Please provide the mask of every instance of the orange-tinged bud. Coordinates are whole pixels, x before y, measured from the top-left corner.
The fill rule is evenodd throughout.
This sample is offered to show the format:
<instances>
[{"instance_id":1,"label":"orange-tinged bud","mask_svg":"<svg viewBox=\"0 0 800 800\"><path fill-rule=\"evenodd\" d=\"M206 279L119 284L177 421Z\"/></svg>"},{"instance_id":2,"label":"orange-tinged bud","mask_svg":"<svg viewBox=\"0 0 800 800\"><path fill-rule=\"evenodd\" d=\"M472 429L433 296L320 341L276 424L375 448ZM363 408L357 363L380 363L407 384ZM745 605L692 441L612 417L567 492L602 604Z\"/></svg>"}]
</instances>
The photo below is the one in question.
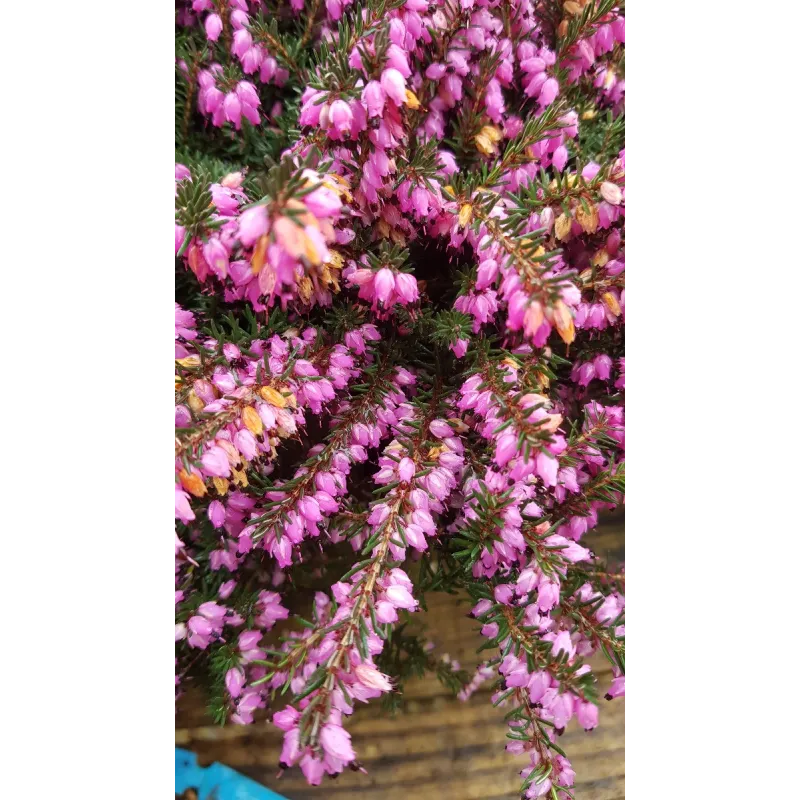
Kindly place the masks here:
<instances>
[{"instance_id":1,"label":"orange-tinged bud","mask_svg":"<svg viewBox=\"0 0 800 800\"><path fill-rule=\"evenodd\" d=\"M248 487L248 482L245 470L232 469L233 479L234 484L239 487L244 488Z\"/></svg>"},{"instance_id":2,"label":"orange-tinged bud","mask_svg":"<svg viewBox=\"0 0 800 800\"><path fill-rule=\"evenodd\" d=\"M461 207L458 217L458 222L461 227L465 227L471 222L473 214L473 208L471 204L467 203Z\"/></svg>"},{"instance_id":3,"label":"orange-tinged bud","mask_svg":"<svg viewBox=\"0 0 800 800\"><path fill-rule=\"evenodd\" d=\"M186 491L196 497L201 498L206 494L207 490L205 485L200 475L194 472L188 473L182 469L179 473L179 477L181 484Z\"/></svg>"},{"instance_id":4,"label":"orange-tinged bud","mask_svg":"<svg viewBox=\"0 0 800 800\"><path fill-rule=\"evenodd\" d=\"M268 236L266 235L260 237L255 246L251 260L251 270L253 274L258 274L264 264L268 246Z\"/></svg>"},{"instance_id":5,"label":"orange-tinged bud","mask_svg":"<svg viewBox=\"0 0 800 800\"><path fill-rule=\"evenodd\" d=\"M311 280L307 276L303 276L298 281L297 285L299 297L306 303L310 301L313 291L313 285Z\"/></svg>"},{"instance_id":6,"label":"orange-tinged bud","mask_svg":"<svg viewBox=\"0 0 800 800\"><path fill-rule=\"evenodd\" d=\"M213 484L217 492L220 496L224 496L227 492L229 487L229 480L219 477L214 476L212 479Z\"/></svg>"},{"instance_id":7,"label":"orange-tinged bud","mask_svg":"<svg viewBox=\"0 0 800 800\"><path fill-rule=\"evenodd\" d=\"M187 257L190 268L196 276L201 277L199 276L207 274L208 266L203 258L201 250L196 244L192 244L189 248L187 253Z\"/></svg>"},{"instance_id":8,"label":"orange-tinged bud","mask_svg":"<svg viewBox=\"0 0 800 800\"><path fill-rule=\"evenodd\" d=\"M527 393L518 400L525 403L525 407L530 407L534 405L545 404L548 408L552 405L549 398L538 393Z\"/></svg>"},{"instance_id":9,"label":"orange-tinged bud","mask_svg":"<svg viewBox=\"0 0 800 800\"><path fill-rule=\"evenodd\" d=\"M242 412L242 421L245 426L253 435L258 436L263 432L263 424L261 419L256 410L250 406L246 406Z\"/></svg>"},{"instance_id":10,"label":"orange-tinged bud","mask_svg":"<svg viewBox=\"0 0 800 800\"><path fill-rule=\"evenodd\" d=\"M475 138L475 143L478 150L485 155L492 155L499 152L494 139L486 130L491 126L485 126Z\"/></svg>"},{"instance_id":11,"label":"orange-tinged bud","mask_svg":"<svg viewBox=\"0 0 800 800\"><path fill-rule=\"evenodd\" d=\"M199 355L192 355L187 357L179 359L176 359L176 363L184 367L195 367L200 365L201 361Z\"/></svg>"},{"instance_id":12,"label":"orange-tinged bud","mask_svg":"<svg viewBox=\"0 0 800 800\"><path fill-rule=\"evenodd\" d=\"M536 332L544 321L544 313L541 303L537 301L533 301L526 310L523 319L524 329L531 334Z\"/></svg>"},{"instance_id":13,"label":"orange-tinged bud","mask_svg":"<svg viewBox=\"0 0 800 800\"><path fill-rule=\"evenodd\" d=\"M612 314L618 317L621 313L621 308L615 295L610 292L606 292L601 298L603 302Z\"/></svg>"},{"instance_id":14,"label":"orange-tinged bud","mask_svg":"<svg viewBox=\"0 0 800 800\"><path fill-rule=\"evenodd\" d=\"M263 399L272 405L278 408L286 408L287 402L282 394L270 386L262 386L259 393Z\"/></svg>"},{"instance_id":15,"label":"orange-tinged bud","mask_svg":"<svg viewBox=\"0 0 800 800\"><path fill-rule=\"evenodd\" d=\"M293 258L298 259L305 254L307 237L302 227L297 224L284 215L275 221L273 230L277 241L289 254Z\"/></svg>"},{"instance_id":16,"label":"orange-tinged bud","mask_svg":"<svg viewBox=\"0 0 800 800\"><path fill-rule=\"evenodd\" d=\"M415 110L420 108L420 102L415 93L407 88L405 93L406 97L406 104L410 109Z\"/></svg>"},{"instance_id":17,"label":"orange-tinged bud","mask_svg":"<svg viewBox=\"0 0 800 800\"><path fill-rule=\"evenodd\" d=\"M594 204L590 204L588 212L581 203L576 210L576 219L586 233L591 233L596 232L599 220L599 214L597 208Z\"/></svg>"},{"instance_id":18,"label":"orange-tinged bud","mask_svg":"<svg viewBox=\"0 0 800 800\"><path fill-rule=\"evenodd\" d=\"M575 337L575 331L573 318L569 309L562 300L558 300L553 309L553 315L556 328L563 341L567 344L573 343Z\"/></svg>"},{"instance_id":19,"label":"orange-tinged bud","mask_svg":"<svg viewBox=\"0 0 800 800\"><path fill-rule=\"evenodd\" d=\"M571 233L572 220L564 212L555 219L555 235L557 239L562 240L566 238Z\"/></svg>"},{"instance_id":20,"label":"orange-tinged bud","mask_svg":"<svg viewBox=\"0 0 800 800\"><path fill-rule=\"evenodd\" d=\"M334 249L329 249L329 256L328 266L330 269L341 270L344 264L344 260L342 254L338 251Z\"/></svg>"},{"instance_id":21,"label":"orange-tinged bud","mask_svg":"<svg viewBox=\"0 0 800 800\"><path fill-rule=\"evenodd\" d=\"M227 188L238 188L241 186L243 179L243 174L240 170L236 172L230 173L223 177L221 181L221 185Z\"/></svg>"},{"instance_id":22,"label":"orange-tinged bud","mask_svg":"<svg viewBox=\"0 0 800 800\"><path fill-rule=\"evenodd\" d=\"M552 432L556 431L561 424L562 424L563 418L561 414L555 414L549 416L540 428L547 431Z\"/></svg>"},{"instance_id":23,"label":"orange-tinged bud","mask_svg":"<svg viewBox=\"0 0 800 800\"><path fill-rule=\"evenodd\" d=\"M193 390L191 390L188 396L187 401L189 407L194 413L198 413L202 411L205 407L205 403L199 398Z\"/></svg>"},{"instance_id":24,"label":"orange-tinged bud","mask_svg":"<svg viewBox=\"0 0 800 800\"><path fill-rule=\"evenodd\" d=\"M308 261L315 266L319 266L322 262L321 256L316 246L310 237L306 236L304 253Z\"/></svg>"},{"instance_id":25,"label":"orange-tinged bud","mask_svg":"<svg viewBox=\"0 0 800 800\"><path fill-rule=\"evenodd\" d=\"M620 204L622 201L622 192L619 186L611 182L606 181L601 184L600 193L604 200L610 204L615 206Z\"/></svg>"},{"instance_id":26,"label":"orange-tinged bud","mask_svg":"<svg viewBox=\"0 0 800 800\"><path fill-rule=\"evenodd\" d=\"M225 451L231 466L237 466L241 461L241 456L237 449L234 447L232 443L224 439L216 439L214 444Z\"/></svg>"}]
</instances>

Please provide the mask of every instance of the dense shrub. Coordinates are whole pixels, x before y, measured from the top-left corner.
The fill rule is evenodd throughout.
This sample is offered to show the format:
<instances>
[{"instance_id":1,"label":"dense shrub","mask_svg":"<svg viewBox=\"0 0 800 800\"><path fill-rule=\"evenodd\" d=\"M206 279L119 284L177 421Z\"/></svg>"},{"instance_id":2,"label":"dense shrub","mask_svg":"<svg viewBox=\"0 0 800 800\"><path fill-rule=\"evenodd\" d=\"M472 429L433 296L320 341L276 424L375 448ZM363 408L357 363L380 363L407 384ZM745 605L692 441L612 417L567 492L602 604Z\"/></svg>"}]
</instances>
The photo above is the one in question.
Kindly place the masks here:
<instances>
[{"instance_id":1,"label":"dense shrub","mask_svg":"<svg viewBox=\"0 0 800 800\"><path fill-rule=\"evenodd\" d=\"M589 548L599 513L622 503L624 487L624 20L619 2L504 0L290 0L198 0L178 3L176 18L176 643L178 691L188 678L206 683L215 719L247 725L262 708L285 734L282 763L300 767L310 784L359 764L345 721L359 703L381 699L394 706L407 675L426 670L466 700L484 680L494 683L493 701L508 710L508 751L526 756L521 795L568 797L575 773L556 740L570 720L589 730L598 722L598 697L624 694L624 578L599 561ZM482 666L472 676L435 652L414 627L427 595L438 590L467 595L484 639ZM601 688L585 660L599 649L612 662L615 679Z\"/></svg>"}]
</instances>

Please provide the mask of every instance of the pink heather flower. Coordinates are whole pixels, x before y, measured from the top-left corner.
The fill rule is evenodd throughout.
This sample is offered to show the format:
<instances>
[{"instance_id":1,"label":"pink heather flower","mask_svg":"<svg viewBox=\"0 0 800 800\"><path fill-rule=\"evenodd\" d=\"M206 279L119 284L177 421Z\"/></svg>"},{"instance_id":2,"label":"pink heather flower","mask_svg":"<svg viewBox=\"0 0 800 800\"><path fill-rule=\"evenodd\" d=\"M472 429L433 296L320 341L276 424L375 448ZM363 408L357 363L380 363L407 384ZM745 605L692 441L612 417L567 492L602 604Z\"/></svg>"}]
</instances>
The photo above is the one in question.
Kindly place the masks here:
<instances>
[{"instance_id":1,"label":"pink heather flower","mask_svg":"<svg viewBox=\"0 0 800 800\"><path fill-rule=\"evenodd\" d=\"M245 676L243 670L237 666L233 668L229 669L225 676L225 682L226 688L231 697L235 699L241 695L245 681Z\"/></svg>"},{"instance_id":2,"label":"pink heather flower","mask_svg":"<svg viewBox=\"0 0 800 800\"><path fill-rule=\"evenodd\" d=\"M381 76L381 85L386 95L394 101L398 106L402 106L406 100L405 89L406 91L405 80L402 74L396 69L391 67L384 70Z\"/></svg>"},{"instance_id":3,"label":"pink heather flower","mask_svg":"<svg viewBox=\"0 0 800 800\"><path fill-rule=\"evenodd\" d=\"M285 732L291 730L296 724L300 717L299 712L291 706L286 706L284 709L274 714L272 720L277 727Z\"/></svg>"},{"instance_id":4,"label":"pink heather flower","mask_svg":"<svg viewBox=\"0 0 800 800\"><path fill-rule=\"evenodd\" d=\"M203 248L203 256L205 260L211 268L215 275L222 280L227 277L229 262L228 253L221 241L216 237L211 237L206 243Z\"/></svg>"},{"instance_id":5,"label":"pink heather flower","mask_svg":"<svg viewBox=\"0 0 800 800\"><path fill-rule=\"evenodd\" d=\"M438 438L446 438L452 436L453 432L453 428L444 420L440 419L435 419L430 424L429 429L432 434Z\"/></svg>"},{"instance_id":6,"label":"pink heather flower","mask_svg":"<svg viewBox=\"0 0 800 800\"><path fill-rule=\"evenodd\" d=\"M382 116L386 100L386 93L381 83L373 80L368 83L364 88L362 92L362 99L366 106L370 117Z\"/></svg>"},{"instance_id":7,"label":"pink heather flower","mask_svg":"<svg viewBox=\"0 0 800 800\"><path fill-rule=\"evenodd\" d=\"M218 14L214 13L205 18L205 30L207 38L210 41L216 42L223 29L223 25L222 20Z\"/></svg>"},{"instance_id":8,"label":"pink heather flower","mask_svg":"<svg viewBox=\"0 0 800 800\"><path fill-rule=\"evenodd\" d=\"M235 8L231 13L231 23L234 30L239 30L249 24L249 18L244 9Z\"/></svg>"},{"instance_id":9,"label":"pink heather flower","mask_svg":"<svg viewBox=\"0 0 800 800\"><path fill-rule=\"evenodd\" d=\"M402 459L398 467L398 475L401 481L410 481L414 476L416 469L414 462L407 457Z\"/></svg>"},{"instance_id":10,"label":"pink heather flower","mask_svg":"<svg viewBox=\"0 0 800 800\"><path fill-rule=\"evenodd\" d=\"M392 623L398 621L398 616L394 605L389 600L376 602L376 617L378 622L382 624Z\"/></svg>"},{"instance_id":11,"label":"pink heather flower","mask_svg":"<svg viewBox=\"0 0 800 800\"><path fill-rule=\"evenodd\" d=\"M509 460L515 456L517 451L517 434L510 430L508 430L501 435L497 442L495 454L495 462L501 467L507 464Z\"/></svg>"},{"instance_id":12,"label":"pink heather flower","mask_svg":"<svg viewBox=\"0 0 800 800\"><path fill-rule=\"evenodd\" d=\"M337 193L326 187L320 187L302 199L307 208L318 218L329 217L337 217L342 207L341 199Z\"/></svg>"},{"instance_id":13,"label":"pink heather flower","mask_svg":"<svg viewBox=\"0 0 800 800\"><path fill-rule=\"evenodd\" d=\"M623 675L614 678L608 693L604 696L608 701L616 697L623 696L625 695L625 676Z\"/></svg>"},{"instance_id":14,"label":"pink heather flower","mask_svg":"<svg viewBox=\"0 0 800 800\"><path fill-rule=\"evenodd\" d=\"M570 635L568 631L561 631L556 636L552 644L552 651L554 656L562 652L567 653L569 657L573 657L575 653L575 647L571 640Z\"/></svg>"},{"instance_id":15,"label":"pink heather flower","mask_svg":"<svg viewBox=\"0 0 800 800\"><path fill-rule=\"evenodd\" d=\"M345 763L348 763L354 760L356 756L351 744L351 739L349 733L339 725L329 724L323 725L320 736L320 742L325 752L329 755Z\"/></svg>"},{"instance_id":16,"label":"pink heather flower","mask_svg":"<svg viewBox=\"0 0 800 800\"><path fill-rule=\"evenodd\" d=\"M368 688L380 690L382 692L388 692L392 690L392 685L388 677L372 666L368 664L360 664L354 668L355 678Z\"/></svg>"},{"instance_id":17,"label":"pink heather flower","mask_svg":"<svg viewBox=\"0 0 800 800\"><path fill-rule=\"evenodd\" d=\"M194 520L195 515L191 508L188 494L176 485L175 490L175 517L179 519L185 524Z\"/></svg>"},{"instance_id":18,"label":"pink heather flower","mask_svg":"<svg viewBox=\"0 0 800 800\"><path fill-rule=\"evenodd\" d=\"M239 635L238 644L240 651L245 652L255 649L262 637L262 632L258 631L245 631Z\"/></svg>"},{"instance_id":19,"label":"pink heather flower","mask_svg":"<svg viewBox=\"0 0 800 800\"><path fill-rule=\"evenodd\" d=\"M230 463L226 452L220 447L214 446L205 451L202 457L201 461L204 471L211 476L224 477L230 476L231 472Z\"/></svg>"},{"instance_id":20,"label":"pink heather flower","mask_svg":"<svg viewBox=\"0 0 800 800\"><path fill-rule=\"evenodd\" d=\"M389 602L396 608L400 608L412 610L418 605L418 601L415 600L407 588L401 585L392 585L386 591L386 596Z\"/></svg>"},{"instance_id":21,"label":"pink heather flower","mask_svg":"<svg viewBox=\"0 0 800 800\"><path fill-rule=\"evenodd\" d=\"M538 99L541 107L548 107L559 94L559 86L557 80L553 78L548 78L544 83L539 94Z\"/></svg>"},{"instance_id":22,"label":"pink heather flower","mask_svg":"<svg viewBox=\"0 0 800 800\"><path fill-rule=\"evenodd\" d=\"M466 354L468 347L469 341L466 339L458 339L455 344L450 345L450 348L454 354L458 358L462 358Z\"/></svg>"},{"instance_id":23,"label":"pink heather flower","mask_svg":"<svg viewBox=\"0 0 800 800\"><path fill-rule=\"evenodd\" d=\"M403 78L409 78L411 75L411 70L409 66L406 54L397 44L391 43L386 51L386 62L387 66L395 69L401 74Z\"/></svg>"},{"instance_id":24,"label":"pink heather flower","mask_svg":"<svg viewBox=\"0 0 800 800\"><path fill-rule=\"evenodd\" d=\"M395 291L405 303L411 303L416 301L419 297L418 287L416 279L413 275L406 273L397 273L395 276Z\"/></svg>"},{"instance_id":25,"label":"pink heather flower","mask_svg":"<svg viewBox=\"0 0 800 800\"><path fill-rule=\"evenodd\" d=\"M313 757L310 753L306 753L300 760L300 768L308 784L312 786L320 785L325 771L323 761ZM328 5L334 1L339 3L339 0L327 0Z\"/></svg>"},{"instance_id":26,"label":"pink heather flower","mask_svg":"<svg viewBox=\"0 0 800 800\"><path fill-rule=\"evenodd\" d=\"M415 187L412 192L412 205L418 216L421 218L427 217L429 209L429 195L427 190L421 187Z\"/></svg>"},{"instance_id":27,"label":"pink heather flower","mask_svg":"<svg viewBox=\"0 0 800 800\"><path fill-rule=\"evenodd\" d=\"M254 109L260 105L260 99L254 85L248 81L240 81L236 87L236 93L243 106L250 106Z\"/></svg>"},{"instance_id":28,"label":"pink heather flower","mask_svg":"<svg viewBox=\"0 0 800 800\"><path fill-rule=\"evenodd\" d=\"M205 617L199 616L193 616L188 620L187 627L191 634L195 634L200 637L206 637L211 635L213 631L213 626Z\"/></svg>"},{"instance_id":29,"label":"pink heather flower","mask_svg":"<svg viewBox=\"0 0 800 800\"><path fill-rule=\"evenodd\" d=\"M233 40L232 51L239 59L252 47L252 37L248 30L244 27L240 27L234 31Z\"/></svg>"},{"instance_id":30,"label":"pink heather flower","mask_svg":"<svg viewBox=\"0 0 800 800\"><path fill-rule=\"evenodd\" d=\"M238 220L238 234L239 238L244 245L248 247L252 246L256 240L266 233L268 228L268 220L266 206L260 205L243 211Z\"/></svg>"},{"instance_id":31,"label":"pink heather flower","mask_svg":"<svg viewBox=\"0 0 800 800\"><path fill-rule=\"evenodd\" d=\"M540 611L546 613L553 609L559 600L559 586L549 579L548 577L539 582L537 604Z\"/></svg>"},{"instance_id":32,"label":"pink heather flower","mask_svg":"<svg viewBox=\"0 0 800 800\"><path fill-rule=\"evenodd\" d=\"M240 128L241 123L242 105L238 95L234 92L230 92L224 97L223 105L224 119L233 123L237 130Z\"/></svg>"},{"instance_id":33,"label":"pink heather flower","mask_svg":"<svg viewBox=\"0 0 800 800\"><path fill-rule=\"evenodd\" d=\"M579 724L587 731L596 727L598 723L598 707L592 703L580 701L577 704L576 714Z\"/></svg>"},{"instance_id":34,"label":"pink heather flower","mask_svg":"<svg viewBox=\"0 0 800 800\"><path fill-rule=\"evenodd\" d=\"M312 497L307 496L298 501L298 510L300 513L308 522L313 523L320 521L322 517L317 501Z\"/></svg>"},{"instance_id":35,"label":"pink heather flower","mask_svg":"<svg viewBox=\"0 0 800 800\"><path fill-rule=\"evenodd\" d=\"M508 605L511 603L514 594L513 587L509 584L502 584L494 588L494 595L496 602Z\"/></svg>"},{"instance_id":36,"label":"pink heather flower","mask_svg":"<svg viewBox=\"0 0 800 800\"><path fill-rule=\"evenodd\" d=\"M217 528L221 528L225 521L226 514L224 505L219 500L214 500L209 504L208 511L208 517L214 527Z\"/></svg>"},{"instance_id":37,"label":"pink heather flower","mask_svg":"<svg viewBox=\"0 0 800 800\"><path fill-rule=\"evenodd\" d=\"M241 714L249 714L253 711L262 706L264 702L260 694L256 691L246 692L237 705L237 711Z\"/></svg>"},{"instance_id":38,"label":"pink heather flower","mask_svg":"<svg viewBox=\"0 0 800 800\"><path fill-rule=\"evenodd\" d=\"M490 600L486 598L483 598L472 608L471 613L476 619L481 616L489 610L493 606Z\"/></svg>"},{"instance_id":39,"label":"pink heather flower","mask_svg":"<svg viewBox=\"0 0 800 800\"><path fill-rule=\"evenodd\" d=\"M388 304L388 301L392 294L395 287L395 278L393 273L388 267L384 267L379 270L374 279L375 294L377 299L385 305Z\"/></svg>"},{"instance_id":40,"label":"pink heather flower","mask_svg":"<svg viewBox=\"0 0 800 800\"><path fill-rule=\"evenodd\" d=\"M556 149L551 161L557 170L562 171L564 168L568 159L568 150L562 145Z\"/></svg>"},{"instance_id":41,"label":"pink heather flower","mask_svg":"<svg viewBox=\"0 0 800 800\"><path fill-rule=\"evenodd\" d=\"M353 115L348 104L341 99L337 99L331 104L329 113L331 122L334 128L341 134L348 133L353 120Z\"/></svg>"}]
</instances>

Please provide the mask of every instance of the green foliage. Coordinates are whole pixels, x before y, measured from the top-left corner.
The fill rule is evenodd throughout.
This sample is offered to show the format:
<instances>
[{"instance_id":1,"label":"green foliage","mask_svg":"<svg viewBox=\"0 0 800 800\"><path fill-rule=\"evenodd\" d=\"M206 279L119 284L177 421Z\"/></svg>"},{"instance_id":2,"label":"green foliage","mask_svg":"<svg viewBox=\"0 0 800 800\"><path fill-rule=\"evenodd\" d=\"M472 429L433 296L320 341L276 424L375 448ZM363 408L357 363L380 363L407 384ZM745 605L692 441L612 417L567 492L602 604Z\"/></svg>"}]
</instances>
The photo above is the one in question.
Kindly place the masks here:
<instances>
[{"instance_id":1,"label":"green foliage","mask_svg":"<svg viewBox=\"0 0 800 800\"><path fill-rule=\"evenodd\" d=\"M435 658L431 648L423 637L408 630L408 624L401 624L390 630L381 652L376 661L377 668L393 679L394 691L383 696L383 705L387 710L396 711L402 706L405 685L410 678L422 678L428 673L432 673L446 689L455 696L469 683L470 675L463 669L455 669L449 660Z\"/></svg>"},{"instance_id":2,"label":"green foliage","mask_svg":"<svg viewBox=\"0 0 800 800\"><path fill-rule=\"evenodd\" d=\"M199 236L203 234L210 221L214 211L211 193L209 189L209 178L205 173L201 172L192 176L192 180L186 179L180 182L177 187L176 208L176 221L186 229L187 233L193 236Z\"/></svg>"},{"instance_id":3,"label":"green foliage","mask_svg":"<svg viewBox=\"0 0 800 800\"><path fill-rule=\"evenodd\" d=\"M432 341L438 345L444 347L455 344L457 340L472 337L472 317L456 310L441 311L431 318L432 328L429 334Z\"/></svg>"},{"instance_id":4,"label":"green foliage","mask_svg":"<svg viewBox=\"0 0 800 800\"><path fill-rule=\"evenodd\" d=\"M623 112L615 117L608 109L604 114L600 113L589 119L584 118L579 129L579 143L581 155L584 159L604 163L616 156L625 145L625 116Z\"/></svg>"}]
</instances>

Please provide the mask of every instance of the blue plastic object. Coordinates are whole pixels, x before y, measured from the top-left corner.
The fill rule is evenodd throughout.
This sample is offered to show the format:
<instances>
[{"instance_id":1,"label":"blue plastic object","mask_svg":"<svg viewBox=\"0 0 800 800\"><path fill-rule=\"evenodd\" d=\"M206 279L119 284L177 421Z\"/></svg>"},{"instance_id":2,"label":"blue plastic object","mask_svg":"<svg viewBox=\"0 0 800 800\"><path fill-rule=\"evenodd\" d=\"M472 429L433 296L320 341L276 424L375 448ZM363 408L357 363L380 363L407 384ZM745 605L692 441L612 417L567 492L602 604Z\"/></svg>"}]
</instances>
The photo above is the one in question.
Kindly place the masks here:
<instances>
[{"instance_id":1,"label":"blue plastic object","mask_svg":"<svg viewBox=\"0 0 800 800\"><path fill-rule=\"evenodd\" d=\"M189 788L196 789L199 800L286 800L286 799L230 768L218 763L205 767L199 767L196 754L180 748L176 748L175 775L175 787L176 795L180 795Z\"/></svg>"}]
</instances>

